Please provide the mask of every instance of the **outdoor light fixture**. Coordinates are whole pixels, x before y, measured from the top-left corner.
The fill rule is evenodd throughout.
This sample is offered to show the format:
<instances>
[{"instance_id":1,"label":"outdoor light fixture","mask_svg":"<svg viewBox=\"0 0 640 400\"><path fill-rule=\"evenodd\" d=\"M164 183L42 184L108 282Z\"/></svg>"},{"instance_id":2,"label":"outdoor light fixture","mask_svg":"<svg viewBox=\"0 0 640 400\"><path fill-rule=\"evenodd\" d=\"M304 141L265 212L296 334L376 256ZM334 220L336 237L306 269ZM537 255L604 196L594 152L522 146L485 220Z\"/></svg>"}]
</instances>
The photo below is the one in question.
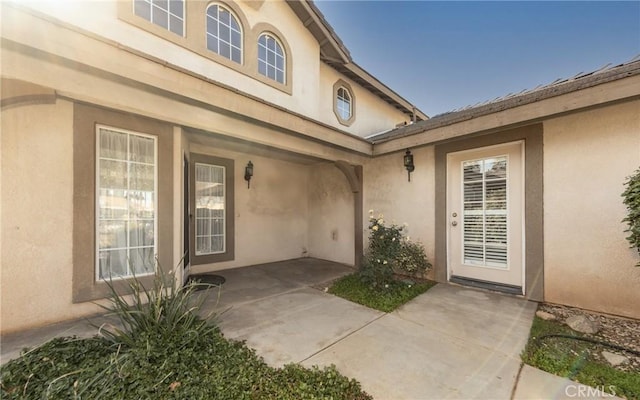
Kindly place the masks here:
<instances>
[{"instance_id":1,"label":"outdoor light fixture","mask_svg":"<svg viewBox=\"0 0 640 400\"><path fill-rule=\"evenodd\" d=\"M250 188L250 181L253 175L253 165L251 161L249 161L245 168L245 173L244 178L247 182L248 188Z\"/></svg>"},{"instance_id":2,"label":"outdoor light fixture","mask_svg":"<svg viewBox=\"0 0 640 400\"><path fill-rule=\"evenodd\" d=\"M407 149L405 154L403 158L404 164L404 166L408 172L408 180L410 183L410 176L411 172L415 170L414 162L413 157L410 150Z\"/></svg>"}]
</instances>

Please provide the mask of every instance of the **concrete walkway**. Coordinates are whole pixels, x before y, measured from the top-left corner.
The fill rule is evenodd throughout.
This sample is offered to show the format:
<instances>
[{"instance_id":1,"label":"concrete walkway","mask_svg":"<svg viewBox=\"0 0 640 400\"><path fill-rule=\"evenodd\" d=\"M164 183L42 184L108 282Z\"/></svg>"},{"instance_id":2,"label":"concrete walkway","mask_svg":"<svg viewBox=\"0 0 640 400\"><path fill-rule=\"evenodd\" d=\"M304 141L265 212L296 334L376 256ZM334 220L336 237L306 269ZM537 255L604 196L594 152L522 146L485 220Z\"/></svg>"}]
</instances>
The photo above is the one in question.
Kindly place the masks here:
<instances>
[{"instance_id":1,"label":"concrete walkway","mask_svg":"<svg viewBox=\"0 0 640 400\"><path fill-rule=\"evenodd\" d=\"M567 399L578 397L595 399L610 396L527 366L523 368L519 356L526 343L536 304L519 298L445 284L438 285L394 312L387 314L358 305L324 292L324 288L333 280L353 271L344 265L312 259L302 259L218 272L227 280L220 291L213 289L208 291L203 313L218 313L215 319L227 337L245 341L271 365L278 366L293 362L309 366L335 364L341 372L360 381L364 389L376 399ZM19 350L25 346L34 346L55 336L66 335L90 336L96 332L84 321L76 321L2 337L2 363L19 355Z\"/></svg>"}]
</instances>

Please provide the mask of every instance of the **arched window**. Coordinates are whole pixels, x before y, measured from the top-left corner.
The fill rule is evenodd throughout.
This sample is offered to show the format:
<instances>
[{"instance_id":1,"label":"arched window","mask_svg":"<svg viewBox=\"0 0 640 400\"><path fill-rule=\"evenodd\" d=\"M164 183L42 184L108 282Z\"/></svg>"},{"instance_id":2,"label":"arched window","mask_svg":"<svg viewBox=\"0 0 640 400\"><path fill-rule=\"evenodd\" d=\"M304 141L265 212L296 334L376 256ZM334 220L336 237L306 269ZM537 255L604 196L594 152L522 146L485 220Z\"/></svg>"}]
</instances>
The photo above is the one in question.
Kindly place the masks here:
<instances>
[{"instance_id":1,"label":"arched window","mask_svg":"<svg viewBox=\"0 0 640 400\"><path fill-rule=\"evenodd\" d=\"M184 26L185 18L184 5L184 0L173 0L169 1L163 0L134 0L134 13L139 16L153 23L179 35L184 37Z\"/></svg>"},{"instance_id":2,"label":"arched window","mask_svg":"<svg viewBox=\"0 0 640 400\"><path fill-rule=\"evenodd\" d=\"M268 33L264 33L259 37L258 44L258 72L263 75L280 83L285 84L286 78L286 57L283 47L275 37Z\"/></svg>"},{"instance_id":3,"label":"arched window","mask_svg":"<svg viewBox=\"0 0 640 400\"><path fill-rule=\"evenodd\" d=\"M339 87L337 91L336 100L336 110L338 115L342 120L346 121L350 119L352 115L352 97L348 89L344 87Z\"/></svg>"},{"instance_id":4,"label":"arched window","mask_svg":"<svg viewBox=\"0 0 640 400\"><path fill-rule=\"evenodd\" d=\"M242 63L242 29L236 18L229 9L219 4L212 4L207 8L206 17L206 30L207 48L212 51L228 59L240 64Z\"/></svg>"}]
</instances>

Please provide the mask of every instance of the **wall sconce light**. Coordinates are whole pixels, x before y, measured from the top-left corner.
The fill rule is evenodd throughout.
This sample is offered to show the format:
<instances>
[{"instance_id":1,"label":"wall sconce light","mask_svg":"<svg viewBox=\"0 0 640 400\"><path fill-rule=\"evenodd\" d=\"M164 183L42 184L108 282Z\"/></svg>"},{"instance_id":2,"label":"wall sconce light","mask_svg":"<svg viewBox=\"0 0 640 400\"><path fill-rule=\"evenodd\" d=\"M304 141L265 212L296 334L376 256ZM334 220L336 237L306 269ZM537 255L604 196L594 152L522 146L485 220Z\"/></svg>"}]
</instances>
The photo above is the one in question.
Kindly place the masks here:
<instances>
[{"instance_id":1,"label":"wall sconce light","mask_svg":"<svg viewBox=\"0 0 640 400\"><path fill-rule=\"evenodd\" d=\"M250 188L250 181L253 175L253 165L251 161L249 161L245 168L245 173L244 178L247 182L247 187Z\"/></svg>"},{"instance_id":2,"label":"wall sconce light","mask_svg":"<svg viewBox=\"0 0 640 400\"><path fill-rule=\"evenodd\" d=\"M410 183L410 175L415 169L415 167L413 157L410 150L407 149L405 154L403 158L404 164L404 166L408 172L408 180Z\"/></svg>"}]
</instances>

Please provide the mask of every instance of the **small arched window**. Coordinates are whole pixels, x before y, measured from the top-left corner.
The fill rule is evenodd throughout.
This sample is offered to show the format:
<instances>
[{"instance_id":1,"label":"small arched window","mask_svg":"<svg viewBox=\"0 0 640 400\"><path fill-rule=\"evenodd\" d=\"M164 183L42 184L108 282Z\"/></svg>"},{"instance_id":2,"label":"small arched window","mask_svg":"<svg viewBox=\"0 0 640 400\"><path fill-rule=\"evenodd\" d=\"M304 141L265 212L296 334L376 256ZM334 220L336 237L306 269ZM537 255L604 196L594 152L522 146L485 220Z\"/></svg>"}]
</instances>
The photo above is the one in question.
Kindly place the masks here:
<instances>
[{"instance_id":1,"label":"small arched window","mask_svg":"<svg viewBox=\"0 0 640 400\"><path fill-rule=\"evenodd\" d=\"M348 89L344 87L340 87L337 91L336 100L336 110L338 115L342 120L347 121L351 118L352 114L352 97Z\"/></svg>"},{"instance_id":2,"label":"small arched window","mask_svg":"<svg viewBox=\"0 0 640 400\"><path fill-rule=\"evenodd\" d=\"M236 17L232 14L230 10L222 5L213 3L207 8L206 17L206 30L207 48L212 51L228 59L240 64L242 63L242 29Z\"/></svg>"},{"instance_id":3,"label":"small arched window","mask_svg":"<svg viewBox=\"0 0 640 400\"><path fill-rule=\"evenodd\" d=\"M258 44L258 72L263 75L284 85L286 81L286 56L284 52L283 47L278 40L272 34L264 33L259 37Z\"/></svg>"}]
</instances>

